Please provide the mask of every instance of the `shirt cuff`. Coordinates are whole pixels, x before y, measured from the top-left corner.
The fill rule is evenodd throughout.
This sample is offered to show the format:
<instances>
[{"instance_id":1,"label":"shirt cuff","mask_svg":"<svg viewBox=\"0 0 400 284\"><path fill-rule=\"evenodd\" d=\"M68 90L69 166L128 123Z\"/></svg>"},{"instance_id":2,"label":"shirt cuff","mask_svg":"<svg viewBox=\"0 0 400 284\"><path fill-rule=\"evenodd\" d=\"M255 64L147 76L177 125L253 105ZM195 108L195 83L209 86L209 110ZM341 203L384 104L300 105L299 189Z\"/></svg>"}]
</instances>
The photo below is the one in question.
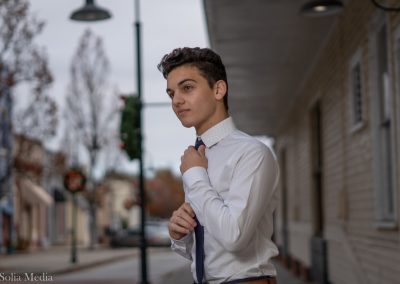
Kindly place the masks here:
<instances>
[{"instance_id":1,"label":"shirt cuff","mask_svg":"<svg viewBox=\"0 0 400 284\"><path fill-rule=\"evenodd\" d=\"M189 260L192 260L191 251L192 244L193 240L193 238L191 234L187 234L187 235L180 239L181 240L176 240L171 238L171 246L172 250Z\"/></svg>"},{"instance_id":2,"label":"shirt cuff","mask_svg":"<svg viewBox=\"0 0 400 284\"><path fill-rule=\"evenodd\" d=\"M209 178L207 172L207 170L203 167L192 167L185 172L182 177L183 182L185 186L186 187L184 187L187 194L193 187L196 182L201 181L205 181L209 182Z\"/></svg>"},{"instance_id":3,"label":"shirt cuff","mask_svg":"<svg viewBox=\"0 0 400 284\"><path fill-rule=\"evenodd\" d=\"M179 244L183 245L188 243L190 241L190 237L191 237L190 233L186 235L185 236L178 240L174 239L170 237L171 241L172 244L177 243L179 246Z\"/></svg>"}]
</instances>

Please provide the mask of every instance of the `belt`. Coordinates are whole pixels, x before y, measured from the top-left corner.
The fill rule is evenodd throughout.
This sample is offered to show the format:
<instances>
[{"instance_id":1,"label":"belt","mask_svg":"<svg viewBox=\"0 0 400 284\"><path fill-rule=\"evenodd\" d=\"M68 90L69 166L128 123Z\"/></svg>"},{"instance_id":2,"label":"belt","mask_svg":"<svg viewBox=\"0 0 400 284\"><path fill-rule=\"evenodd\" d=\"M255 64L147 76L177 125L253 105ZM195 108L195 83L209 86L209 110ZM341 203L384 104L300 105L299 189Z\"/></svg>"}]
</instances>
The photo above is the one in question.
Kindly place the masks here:
<instances>
[{"instance_id":1,"label":"belt","mask_svg":"<svg viewBox=\"0 0 400 284\"><path fill-rule=\"evenodd\" d=\"M252 277L241 279L232 280L220 283L223 284L247 284L245 283L254 284L277 284L277 281L275 277L269 276L262 276L258 277ZM202 284L207 284L207 282L203 282ZM194 282L194 284L199 284L196 282Z\"/></svg>"},{"instance_id":2,"label":"belt","mask_svg":"<svg viewBox=\"0 0 400 284\"><path fill-rule=\"evenodd\" d=\"M235 284L239 283L244 284L248 283L251 284L277 284L276 278L271 276L262 276L260 277L252 277L241 279L231 280L220 284Z\"/></svg>"}]
</instances>

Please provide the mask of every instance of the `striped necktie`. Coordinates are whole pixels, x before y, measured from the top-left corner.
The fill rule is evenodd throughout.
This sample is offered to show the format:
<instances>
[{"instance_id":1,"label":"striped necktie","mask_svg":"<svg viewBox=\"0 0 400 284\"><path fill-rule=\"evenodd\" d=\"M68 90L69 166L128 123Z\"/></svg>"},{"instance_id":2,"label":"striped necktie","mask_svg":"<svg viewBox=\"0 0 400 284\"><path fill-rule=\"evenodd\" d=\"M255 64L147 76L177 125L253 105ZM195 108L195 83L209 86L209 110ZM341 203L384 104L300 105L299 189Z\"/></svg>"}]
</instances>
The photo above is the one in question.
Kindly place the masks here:
<instances>
[{"instance_id":1,"label":"striped necktie","mask_svg":"<svg viewBox=\"0 0 400 284\"><path fill-rule=\"evenodd\" d=\"M204 227L201 225L196 216L195 215L195 220L197 224L195 228L196 253L196 271L197 283L201 283L203 282L204 272L204 260L205 256L204 251ZM201 145L205 145L201 139L200 137L196 139L195 147L196 151Z\"/></svg>"}]
</instances>

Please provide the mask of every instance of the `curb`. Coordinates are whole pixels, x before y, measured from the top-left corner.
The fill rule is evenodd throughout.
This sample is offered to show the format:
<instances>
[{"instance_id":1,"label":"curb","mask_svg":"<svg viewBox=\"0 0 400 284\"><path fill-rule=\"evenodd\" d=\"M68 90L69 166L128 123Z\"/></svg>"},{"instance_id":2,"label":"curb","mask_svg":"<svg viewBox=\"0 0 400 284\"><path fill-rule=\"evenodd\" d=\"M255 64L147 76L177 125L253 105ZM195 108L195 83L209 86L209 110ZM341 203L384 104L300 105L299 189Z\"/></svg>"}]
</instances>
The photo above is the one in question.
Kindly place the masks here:
<instances>
[{"instance_id":1,"label":"curb","mask_svg":"<svg viewBox=\"0 0 400 284\"><path fill-rule=\"evenodd\" d=\"M54 275L58 276L69 273L87 269L111 263L112 262L121 261L137 255L136 251L133 252L125 255L120 256L116 256L98 260L98 261L91 262L80 264L76 264L76 265L60 269L55 270L49 273L53 273Z\"/></svg>"},{"instance_id":2,"label":"curb","mask_svg":"<svg viewBox=\"0 0 400 284\"><path fill-rule=\"evenodd\" d=\"M53 265L53 267L45 267L45 264L40 264L40 261L36 263L38 265L29 265L26 269L22 270L16 265L2 267L0 264L0 273L26 273L24 272L33 273L39 273L45 271L50 274L57 275L61 275L82 270L92 268L98 266L104 265L109 263L121 261L130 258L137 256L138 252L135 250L119 254L109 255L100 255L89 258L75 264L65 262L60 265ZM22 258L20 262L23 262ZM30 262L33 260L31 258ZM1 257L0 260L1 263Z\"/></svg>"}]
</instances>

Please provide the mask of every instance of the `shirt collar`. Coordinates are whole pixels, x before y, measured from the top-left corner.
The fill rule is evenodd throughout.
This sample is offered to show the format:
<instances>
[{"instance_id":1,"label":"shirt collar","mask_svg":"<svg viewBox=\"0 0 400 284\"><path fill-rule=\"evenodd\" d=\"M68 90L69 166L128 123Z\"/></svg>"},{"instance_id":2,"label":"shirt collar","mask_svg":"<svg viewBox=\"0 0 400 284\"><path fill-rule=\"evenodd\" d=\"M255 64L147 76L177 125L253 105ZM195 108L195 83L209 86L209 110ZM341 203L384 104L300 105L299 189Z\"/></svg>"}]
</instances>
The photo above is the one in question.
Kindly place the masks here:
<instances>
[{"instance_id":1,"label":"shirt collar","mask_svg":"<svg viewBox=\"0 0 400 284\"><path fill-rule=\"evenodd\" d=\"M233 120L230 116L212 127L205 132L200 136L207 148L211 147L236 130Z\"/></svg>"}]
</instances>

